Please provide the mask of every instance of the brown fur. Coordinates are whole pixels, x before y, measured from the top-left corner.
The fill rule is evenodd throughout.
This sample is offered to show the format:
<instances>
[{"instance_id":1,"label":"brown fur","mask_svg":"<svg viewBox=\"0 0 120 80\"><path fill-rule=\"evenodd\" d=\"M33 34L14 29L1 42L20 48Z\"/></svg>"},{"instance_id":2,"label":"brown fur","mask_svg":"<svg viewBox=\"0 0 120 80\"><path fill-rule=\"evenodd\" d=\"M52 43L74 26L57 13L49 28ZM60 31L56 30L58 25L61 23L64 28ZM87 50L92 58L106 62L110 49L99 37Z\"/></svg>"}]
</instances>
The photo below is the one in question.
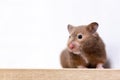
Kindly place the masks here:
<instances>
[{"instance_id":1,"label":"brown fur","mask_svg":"<svg viewBox=\"0 0 120 80\"><path fill-rule=\"evenodd\" d=\"M102 40L96 31L98 26L99 25L95 22L94 22L88 25L77 26L75 27L71 25L68 25L68 30L70 34L70 38L68 40L67 48L64 50L63 51L61 54L61 64L63 68L78 68L76 67L81 65L85 67L86 67L90 68L88 67L96 68L97 64L102 63L103 65L106 61L106 55L105 46ZM69 45L73 42L80 44L75 46L79 48L74 49L76 50L75 51L80 51L80 54L74 54L74 51L72 52L71 53L68 49ZM89 63L86 63L82 56L81 55L81 54L85 56L87 58L88 62ZM83 38L82 39L78 39L77 36L78 34L82 34Z\"/></svg>"}]
</instances>

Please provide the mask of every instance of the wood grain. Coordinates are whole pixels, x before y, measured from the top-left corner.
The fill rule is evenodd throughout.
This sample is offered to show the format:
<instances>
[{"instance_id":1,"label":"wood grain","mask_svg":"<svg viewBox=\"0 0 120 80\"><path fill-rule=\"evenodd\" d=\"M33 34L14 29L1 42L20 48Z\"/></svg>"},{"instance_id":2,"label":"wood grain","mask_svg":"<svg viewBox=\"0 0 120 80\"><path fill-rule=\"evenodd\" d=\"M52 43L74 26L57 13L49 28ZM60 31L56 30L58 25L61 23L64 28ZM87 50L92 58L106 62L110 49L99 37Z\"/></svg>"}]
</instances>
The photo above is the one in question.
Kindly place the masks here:
<instances>
[{"instance_id":1,"label":"wood grain","mask_svg":"<svg viewBox=\"0 0 120 80\"><path fill-rule=\"evenodd\" d=\"M104 70L92 69L81 69L83 70L79 69L0 69L0 80L120 80L120 70L102 69Z\"/></svg>"}]
</instances>

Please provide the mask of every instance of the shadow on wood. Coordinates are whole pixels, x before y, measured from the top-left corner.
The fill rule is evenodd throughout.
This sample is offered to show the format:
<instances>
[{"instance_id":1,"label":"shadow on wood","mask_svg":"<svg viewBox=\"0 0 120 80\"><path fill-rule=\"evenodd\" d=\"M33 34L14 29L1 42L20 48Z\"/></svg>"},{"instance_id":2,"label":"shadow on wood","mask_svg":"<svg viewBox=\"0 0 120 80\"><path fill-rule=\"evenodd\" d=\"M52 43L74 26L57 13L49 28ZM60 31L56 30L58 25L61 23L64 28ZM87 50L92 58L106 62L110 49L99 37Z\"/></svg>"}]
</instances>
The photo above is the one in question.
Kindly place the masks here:
<instances>
[{"instance_id":1,"label":"shadow on wood","mask_svg":"<svg viewBox=\"0 0 120 80\"><path fill-rule=\"evenodd\" d=\"M111 64L109 58L105 64L104 63L104 68L111 68Z\"/></svg>"}]
</instances>

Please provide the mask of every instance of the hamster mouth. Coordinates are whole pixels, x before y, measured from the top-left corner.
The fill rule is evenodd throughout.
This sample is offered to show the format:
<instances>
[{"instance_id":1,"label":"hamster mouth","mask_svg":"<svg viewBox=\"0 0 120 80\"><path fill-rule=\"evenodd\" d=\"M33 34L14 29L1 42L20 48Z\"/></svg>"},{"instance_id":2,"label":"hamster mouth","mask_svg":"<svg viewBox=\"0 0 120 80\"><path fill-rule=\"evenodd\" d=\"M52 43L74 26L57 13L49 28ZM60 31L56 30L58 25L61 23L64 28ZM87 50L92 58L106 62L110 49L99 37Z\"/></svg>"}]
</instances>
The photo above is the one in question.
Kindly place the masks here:
<instances>
[{"instance_id":1,"label":"hamster mouth","mask_svg":"<svg viewBox=\"0 0 120 80\"><path fill-rule=\"evenodd\" d=\"M81 54L80 50L67 48L69 52L71 52L75 54Z\"/></svg>"}]
</instances>

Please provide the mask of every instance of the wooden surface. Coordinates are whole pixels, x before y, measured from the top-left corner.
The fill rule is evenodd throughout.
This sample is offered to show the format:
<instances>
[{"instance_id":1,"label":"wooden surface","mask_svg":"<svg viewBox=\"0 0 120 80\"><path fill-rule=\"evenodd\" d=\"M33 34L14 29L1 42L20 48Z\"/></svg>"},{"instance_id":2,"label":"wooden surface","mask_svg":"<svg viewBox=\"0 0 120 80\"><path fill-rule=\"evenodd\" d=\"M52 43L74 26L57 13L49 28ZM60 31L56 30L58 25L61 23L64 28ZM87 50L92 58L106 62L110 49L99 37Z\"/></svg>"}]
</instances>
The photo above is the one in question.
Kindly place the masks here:
<instances>
[{"instance_id":1,"label":"wooden surface","mask_svg":"<svg viewBox=\"0 0 120 80\"><path fill-rule=\"evenodd\" d=\"M120 80L120 70L109 70L111 69L98 70L88 69L90 70L84 69L83 70L77 69L0 69L0 80Z\"/></svg>"}]
</instances>

